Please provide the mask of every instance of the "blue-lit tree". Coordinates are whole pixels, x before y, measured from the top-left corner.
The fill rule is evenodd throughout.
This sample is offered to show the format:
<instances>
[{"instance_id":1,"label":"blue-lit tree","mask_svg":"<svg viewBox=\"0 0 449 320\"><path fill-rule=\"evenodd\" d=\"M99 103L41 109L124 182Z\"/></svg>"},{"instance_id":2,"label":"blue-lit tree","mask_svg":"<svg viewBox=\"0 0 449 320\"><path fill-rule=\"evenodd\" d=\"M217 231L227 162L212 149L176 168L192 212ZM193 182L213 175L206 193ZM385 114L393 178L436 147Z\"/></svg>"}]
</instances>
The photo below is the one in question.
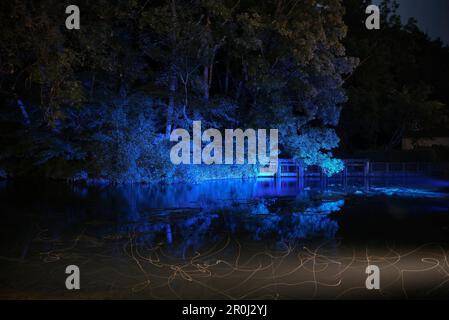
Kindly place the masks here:
<instances>
[{"instance_id":1,"label":"blue-lit tree","mask_svg":"<svg viewBox=\"0 0 449 320\"><path fill-rule=\"evenodd\" d=\"M225 166L185 168L175 167L170 163L168 135L176 126L190 129L193 120L201 120L205 126L219 128L280 128L281 148L285 155L323 166L329 175L341 170L341 163L332 159L331 150L339 144L333 128L338 123L341 103L345 101L342 76L351 72L354 62L346 57L341 41L345 34L345 26L342 20L343 9L339 0L325 0L318 4L312 1L248 1L235 3L231 1L186 1L172 0L157 2L119 0L114 6L103 0L85 6L81 31L72 32L59 27L60 14L65 7L57 1L48 1L37 4L30 10L23 1L17 0L4 5L1 15L1 95L8 101L1 125L8 133L2 146L1 164L12 175L33 174L72 179L101 179L119 182L144 181L164 181L251 176L255 174L254 168Z\"/></svg>"}]
</instances>

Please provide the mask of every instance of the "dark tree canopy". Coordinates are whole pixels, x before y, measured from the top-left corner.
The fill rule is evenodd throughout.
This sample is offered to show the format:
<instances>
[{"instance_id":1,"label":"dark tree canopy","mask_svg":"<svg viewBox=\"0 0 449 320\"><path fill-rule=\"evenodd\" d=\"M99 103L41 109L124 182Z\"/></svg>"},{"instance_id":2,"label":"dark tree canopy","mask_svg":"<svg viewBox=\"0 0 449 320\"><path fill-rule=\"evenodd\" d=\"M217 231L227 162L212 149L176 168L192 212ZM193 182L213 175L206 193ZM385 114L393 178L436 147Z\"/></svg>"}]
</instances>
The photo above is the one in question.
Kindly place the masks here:
<instances>
[{"instance_id":1,"label":"dark tree canopy","mask_svg":"<svg viewBox=\"0 0 449 320\"><path fill-rule=\"evenodd\" d=\"M405 134L424 135L449 135L448 129L449 83L449 48L438 39L433 41L417 27L416 20L411 19L404 26L396 12L397 4L393 1L384 1L381 8L382 18L380 30L368 31L364 26L364 9L369 1L355 0L344 0L346 9L345 20L349 28L348 36L344 41L349 55L357 56L361 61L357 69L348 79L345 84L348 100L344 107L339 129L339 133L343 141L342 146L345 152L363 149L386 149L391 150L400 148L402 138Z\"/></svg>"},{"instance_id":2,"label":"dark tree canopy","mask_svg":"<svg viewBox=\"0 0 449 320\"><path fill-rule=\"evenodd\" d=\"M116 181L139 181L252 176L255 170L247 167L191 168L173 166L169 159L169 134L175 128L191 128L193 120L201 120L205 127L224 128L279 128L282 157L302 159L308 164L319 164L331 175L341 169L341 163L331 155L341 139L341 153L365 149L394 149L399 147L402 137L410 132L422 135L447 129L449 97L449 49L438 40L432 40L411 20L404 26L396 13L397 5L391 1L382 2L381 31L365 29L365 9L369 2L364 0L241 1L181 0L150 1L106 0L77 2L81 12L81 30L65 29L65 9L69 2L48 0L40 1L13 0L1 3L0 18L0 96L3 101L0 122L1 137L0 166L11 175L43 175L58 178L99 178Z\"/></svg>"}]
</instances>

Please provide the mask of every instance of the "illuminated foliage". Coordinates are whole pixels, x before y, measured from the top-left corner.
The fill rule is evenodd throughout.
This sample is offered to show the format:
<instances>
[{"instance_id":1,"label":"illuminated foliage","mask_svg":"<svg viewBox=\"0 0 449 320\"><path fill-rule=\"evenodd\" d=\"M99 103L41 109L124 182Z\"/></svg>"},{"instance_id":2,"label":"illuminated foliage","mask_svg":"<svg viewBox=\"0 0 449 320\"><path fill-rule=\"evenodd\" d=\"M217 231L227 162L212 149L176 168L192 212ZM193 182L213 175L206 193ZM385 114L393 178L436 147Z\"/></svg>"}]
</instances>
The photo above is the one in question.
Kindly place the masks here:
<instances>
[{"instance_id":1,"label":"illuminated foliage","mask_svg":"<svg viewBox=\"0 0 449 320\"><path fill-rule=\"evenodd\" d=\"M80 1L81 30L66 30L61 23L65 10L63 2L50 0L35 3L23 0L2 3L1 17L0 58L1 97L8 101L0 129L6 134L2 137L1 165L14 174L34 174L73 179L87 178L122 182L254 176L255 168L226 166L181 168L172 166L168 158L168 134L175 128L190 128L193 120L200 120L206 125L217 128L279 128L283 156L305 159L306 163L321 165L329 175L341 170L340 162L332 159L331 149L337 147L338 139L333 130L338 123L341 105L346 99L342 88L343 76L352 72L355 60L347 58L341 41L347 31L342 19L343 9L340 0L266 1L153 1L115 1L113 7L109 1Z\"/></svg>"}]
</instances>

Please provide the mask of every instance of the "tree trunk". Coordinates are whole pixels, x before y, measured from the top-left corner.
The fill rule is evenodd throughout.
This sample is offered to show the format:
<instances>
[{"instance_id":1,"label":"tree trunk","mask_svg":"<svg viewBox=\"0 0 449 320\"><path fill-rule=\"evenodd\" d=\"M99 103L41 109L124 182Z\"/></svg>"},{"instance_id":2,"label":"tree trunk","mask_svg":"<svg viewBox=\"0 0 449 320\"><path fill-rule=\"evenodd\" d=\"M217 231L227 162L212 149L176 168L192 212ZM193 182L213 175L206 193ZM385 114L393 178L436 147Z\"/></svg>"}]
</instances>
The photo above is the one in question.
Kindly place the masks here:
<instances>
[{"instance_id":1,"label":"tree trunk","mask_svg":"<svg viewBox=\"0 0 449 320\"><path fill-rule=\"evenodd\" d=\"M204 81L203 88L203 97L205 101L208 101L209 99L209 82L210 84L209 77L209 66L204 66L203 73L203 83Z\"/></svg>"},{"instance_id":2,"label":"tree trunk","mask_svg":"<svg viewBox=\"0 0 449 320\"><path fill-rule=\"evenodd\" d=\"M224 90L225 94L228 94L229 89L229 85L230 69L230 62L228 57L226 64L226 73L225 77Z\"/></svg>"},{"instance_id":3,"label":"tree trunk","mask_svg":"<svg viewBox=\"0 0 449 320\"><path fill-rule=\"evenodd\" d=\"M19 98L17 101L18 106L21 111L22 116L24 123L28 126L31 124L30 119L27 111L23 103Z\"/></svg>"},{"instance_id":4,"label":"tree trunk","mask_svg":"<svg viewBox=\"0 0 449 320\"><path fill-rule=\"evenodd\" d=\"M389 151L391 150L395 147L399 145L402 141L403 136L405 131L405 126L402 126L396 130L390 140L390 141L386 147L386 150Z\"/></svg>"},{"instance_id":5,"label":"tree trunk","mask_svg":"<svg viewBox=\"0 0 449 320\"><path fill-rule=\"evenodd\" d=\"M169 87L169 101L167 111L166 133L167 138L168 136L169 138L172 130L173 120L173 116L175 108L175 96L177 89L177 84L176 69L173 65L171 68L170 82Z\"/></svg>"},{"instance_id":6,"label":"tree trunk","mask_svg":"<svg viewBox=\"0 0 449 320\"><path fill-rule=\"evenodd\" d=\"M94 89L96 77L96 75L97 74L93 73L91 81L90 96L91 100L93 97L94 93Z\"/></svg>"},{"instance_id":7,"label":"tree trunk","mask_svg":"<svg viewBox=\"0 0 449 320\"><path fill-rule=\"evenodd\" d=\"M171 46L171 58L170 71L169 89L169 100L167 109L166 128L166 135L169 139L172 130L173 122L173 116L175 109L175 104L176 102L175 97L177 89L176 59L177 51L176 49L177 45L177 38L176 34L177 26L177 22L176 1L172 0L170 4L172 15L172 23Z\"/></svg>"}]
</instances>

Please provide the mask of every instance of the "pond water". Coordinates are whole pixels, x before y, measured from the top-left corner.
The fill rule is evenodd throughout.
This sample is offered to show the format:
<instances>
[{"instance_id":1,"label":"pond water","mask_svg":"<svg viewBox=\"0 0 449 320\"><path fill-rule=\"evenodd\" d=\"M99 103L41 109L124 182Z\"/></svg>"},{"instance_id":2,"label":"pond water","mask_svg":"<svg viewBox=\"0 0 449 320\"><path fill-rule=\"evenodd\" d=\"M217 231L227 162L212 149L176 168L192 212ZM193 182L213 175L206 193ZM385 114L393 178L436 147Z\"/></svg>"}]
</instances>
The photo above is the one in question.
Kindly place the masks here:
<instances>
[{"instance_id":1,"label":"pond water","mask_svg":"<svg viewBox=\"0 0 449 320\"><path fill-rule=\"evenodd\" d=\"M41 181L0 181L0 211L2 216L0 240L0 298L22 298L41 299L64 298L223 299L287 299L404 298L449 297L449 182L435 178L381 179L353 179L344 180L235 180L213 181L189 185L146 186L140 185L110 186L83 186ZM81 290L71 291L65 289L65 267L76 264L81 270ZM365 288L366 267L372 264L379 266L381 273L381 290L370 291Z\"/></svg>"}]
</instances>

